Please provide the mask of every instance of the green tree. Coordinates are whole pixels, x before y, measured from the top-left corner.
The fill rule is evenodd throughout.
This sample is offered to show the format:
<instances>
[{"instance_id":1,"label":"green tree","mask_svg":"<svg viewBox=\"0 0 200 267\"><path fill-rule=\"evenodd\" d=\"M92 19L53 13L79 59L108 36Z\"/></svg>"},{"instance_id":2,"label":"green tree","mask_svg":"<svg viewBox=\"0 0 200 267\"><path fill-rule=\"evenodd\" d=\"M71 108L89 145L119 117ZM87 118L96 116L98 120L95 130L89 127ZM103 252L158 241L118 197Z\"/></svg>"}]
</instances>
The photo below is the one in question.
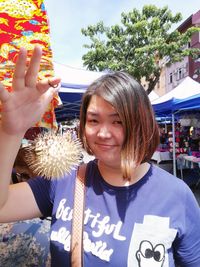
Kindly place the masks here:
<instances>
[{"instance_id":1,"label":"green tree","mask_svg":"<svg viewBox=\"0 0 200 267\"><path fill-rule=\"evenodd\" d=\"M159 8L153 5L145 5L140 13L136 8L129 12L121 14L121 25L114 25L110 27L106 27L103 22L100 22L95 25L90 25L85 29L81 29L83 35L90 38L90 44L86 44L83 46L89 50L82 58L84 66L86 66L88 70L102 71L107 69L110 70L124 70L132 74L139 82L143 76L148 84L147 90L148 94L152 91L159 80L162 68L167 64L169 65L182 60L184 56L190 56L195 57L199 53L199 49L192 49L187 46L191 39L193 33L200 30L200 28L194 27L189 28L186 32L181 33L177 30L172 30L172 27L182 20L181 12L173 15L167 6Z\"/></svg>"}]
</instances>

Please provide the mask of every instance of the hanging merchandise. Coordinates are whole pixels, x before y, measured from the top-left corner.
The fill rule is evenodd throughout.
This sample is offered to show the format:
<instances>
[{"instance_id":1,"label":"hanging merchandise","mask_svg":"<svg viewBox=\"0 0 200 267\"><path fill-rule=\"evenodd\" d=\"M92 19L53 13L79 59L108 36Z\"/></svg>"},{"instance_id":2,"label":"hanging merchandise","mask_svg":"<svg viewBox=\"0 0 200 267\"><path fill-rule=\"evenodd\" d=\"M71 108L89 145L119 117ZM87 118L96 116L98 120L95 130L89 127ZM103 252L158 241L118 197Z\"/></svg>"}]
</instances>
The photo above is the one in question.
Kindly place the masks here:
<instances>
[{"instance_id":1,"label":"hanging merchandise","mask_svg":"<svg viewBox=\"0 0 200 267\"><path fill-rule=\"evenodd\" d=\"M196 128L200 128L200 113L198 112L197 112L193 114L192 115L191 121L192 120L191 126L195 127Z\"/></svg>"},{"instance_id":2,"label":"hanging merchandise","mask_svg":"<svg viewBox=\"0 0 200 267\"><path fill-rule=\"evenodd\" d=\"M40 45L43 50L43 54L41 62L41 67L38 79L48 78L54 76L52 57L52 51L50 47L50 41L48 21L46 12L43 0L28 0L24 1L20 0L1 0L0 3L0 78L6 90L12 91L12 86L11 84L14 67L20 47L26 48L27 50L29 61L33 49L36 44ZM47 128L57 128L57 124L55 116L54 109L58 105L59 99L58 95L55 95L42 118L35 126Z\"/></svg>"},{"instance_id":3,"label":"hanging merchandise","mask_svg":"<svg viewBox=\"0 0 200 267\"><path fill-rule=\"evenodd\" d=\"M188 114L184 115L180 120L180 124L181 126L185 126L186 127L191 126L192 120L191 121L191 116Z\"/></svg>"}]
</instances>

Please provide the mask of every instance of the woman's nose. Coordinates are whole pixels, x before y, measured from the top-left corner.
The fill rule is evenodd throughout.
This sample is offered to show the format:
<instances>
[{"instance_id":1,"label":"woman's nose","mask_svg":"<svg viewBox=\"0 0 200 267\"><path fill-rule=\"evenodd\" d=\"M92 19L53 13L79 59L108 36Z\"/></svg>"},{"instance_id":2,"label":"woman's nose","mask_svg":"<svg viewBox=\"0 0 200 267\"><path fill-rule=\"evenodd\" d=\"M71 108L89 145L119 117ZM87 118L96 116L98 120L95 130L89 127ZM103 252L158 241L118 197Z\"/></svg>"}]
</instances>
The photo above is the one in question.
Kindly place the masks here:
<instances>
[{"instance_id":1,"label":"woman's nose","mask_svg":"<svg viewBox=\"0 0 200 267\"><path fill-rule=\"evenodd\" d=\"M104 126L100 127L100 128L97 135L99 136L97 137L104 138L110 138L111 136L111 130L110 132L109 127L105 126Z\"/></svg>"}]
</instances>

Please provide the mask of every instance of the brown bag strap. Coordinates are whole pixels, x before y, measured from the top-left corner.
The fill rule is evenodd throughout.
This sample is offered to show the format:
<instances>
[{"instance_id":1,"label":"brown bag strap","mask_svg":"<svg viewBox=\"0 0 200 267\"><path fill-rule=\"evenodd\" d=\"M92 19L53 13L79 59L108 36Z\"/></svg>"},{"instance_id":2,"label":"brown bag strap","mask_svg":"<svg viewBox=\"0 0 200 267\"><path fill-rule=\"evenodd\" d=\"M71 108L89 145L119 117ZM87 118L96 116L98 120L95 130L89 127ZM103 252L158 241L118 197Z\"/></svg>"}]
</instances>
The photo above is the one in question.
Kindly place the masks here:
<instances>
[{"instance_id":1,"label":"brown bag strap","mask_svg":"<svg viewBox=\"0 0 200 267\"><path fill-rule=\"evenodd\" d=\"M74 204L73 215L72 227L71 244L71 266L74 267L82 267L83 265L83 234L84 214L85 194L85 175L87 164L83 164L79 167L78 171L75 184Z\"/></svg>"}]
</instances>

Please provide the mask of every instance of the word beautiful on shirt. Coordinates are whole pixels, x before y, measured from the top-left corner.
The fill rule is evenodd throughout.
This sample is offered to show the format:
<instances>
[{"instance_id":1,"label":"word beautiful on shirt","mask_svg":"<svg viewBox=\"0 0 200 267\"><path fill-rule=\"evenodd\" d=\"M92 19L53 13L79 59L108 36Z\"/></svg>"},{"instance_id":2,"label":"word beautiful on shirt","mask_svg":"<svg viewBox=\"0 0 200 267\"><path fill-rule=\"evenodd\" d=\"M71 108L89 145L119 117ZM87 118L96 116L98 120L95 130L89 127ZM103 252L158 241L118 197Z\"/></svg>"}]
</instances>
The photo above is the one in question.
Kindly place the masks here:
<instances>
[{"instance_id":1,"label":"word beautiful on shirt","mask_svg":"<svg viewBox=\"0 0 200 267\"><path fill-rule=\"evenodd\" d=\"M93 229L92 234L94 238L99 238L103 235L112 235L113 238L117 240L122 241L126 240L126 237L120 234L122 223L123 222L119 221L115 224L110 224L110 217L106 216L102 218L100 212L94 215L90 209L85 210L84 224L90 224L90 227ZM107 243L101 240L94 242L90 240L88 235L85 231L83 241L84 245L84 249L86 252L90 252L94 255L105 261L110 261L110 257L113 253L113 249L107 247ZM64 245L64 250L70 251L70 247L71 235L70 231L64 227L60 227L57 231L52 231L51 236L51 241L56 241ZM56 219L64 222L72 220L73 213L73 209L67 206L67 199L62 199L59 204L58 208L56 212Z\"/></svg>"}]
</instances>

